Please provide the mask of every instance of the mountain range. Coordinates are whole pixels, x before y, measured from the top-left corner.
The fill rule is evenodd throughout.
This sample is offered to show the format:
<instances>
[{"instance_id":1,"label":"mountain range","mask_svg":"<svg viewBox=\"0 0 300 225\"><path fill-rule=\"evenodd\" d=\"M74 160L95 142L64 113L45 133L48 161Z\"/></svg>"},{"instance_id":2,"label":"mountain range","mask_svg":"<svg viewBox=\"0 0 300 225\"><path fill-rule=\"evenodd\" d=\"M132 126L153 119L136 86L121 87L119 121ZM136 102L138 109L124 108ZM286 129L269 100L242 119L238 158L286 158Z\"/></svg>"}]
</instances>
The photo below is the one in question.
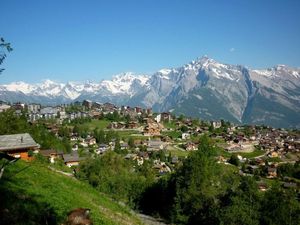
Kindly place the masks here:
<instances>
[{"instance_id":1,"label":"mountain range","mask_svg":"<svg viewBox=\"0 0 300 225\"><path fill-rule=\"evenodd\" d=\"M225 119L236 123L263 124L278 127L300 128L300 68L294 68L284 65L278 65L271 68L256 70L240 65L223 64L205 56L193 61L179 68L163 69L151 75L139 75L129 72L116 75L110 80L104 80L100 82L76 82L60 83L47 80L41 83L31 84L20 82L15 82L0 86L0 100L11 102L28 102L40 103L44 105L50 105L80 101L87 99L99 102L110 102L121 105L152 107L154 111L169 111L179 114L183 114L208 120L214 120Z\"/></svg>"}]
</instances>

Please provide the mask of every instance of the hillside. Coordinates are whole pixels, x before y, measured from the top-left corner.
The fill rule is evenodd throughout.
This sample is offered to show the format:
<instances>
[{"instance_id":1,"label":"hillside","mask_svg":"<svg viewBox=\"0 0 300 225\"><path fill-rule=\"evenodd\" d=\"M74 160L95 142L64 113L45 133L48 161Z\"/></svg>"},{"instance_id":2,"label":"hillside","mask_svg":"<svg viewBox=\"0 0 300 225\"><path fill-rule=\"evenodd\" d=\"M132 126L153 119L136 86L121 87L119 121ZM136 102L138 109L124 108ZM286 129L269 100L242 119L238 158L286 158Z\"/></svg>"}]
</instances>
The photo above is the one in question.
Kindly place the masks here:
<instances>
[{"instance_id":1,"label":"hillside","mask_svg":"<svg viewBox=\"0 0 300 225\"><path fill-rule=\"evenodd\" d=\"M131 214L130 210L114 202L88 185L73 178L58 174L50 170L42 164L36 162L28 163L19 161L7 168L3 177L0 182L0 200L1 204L0 209L0 224L61 224L65 219L68 212L73 209L79 207L91 209L91 218L95 224L141 224L138 218Z\"/></svg>"}]
</instances>

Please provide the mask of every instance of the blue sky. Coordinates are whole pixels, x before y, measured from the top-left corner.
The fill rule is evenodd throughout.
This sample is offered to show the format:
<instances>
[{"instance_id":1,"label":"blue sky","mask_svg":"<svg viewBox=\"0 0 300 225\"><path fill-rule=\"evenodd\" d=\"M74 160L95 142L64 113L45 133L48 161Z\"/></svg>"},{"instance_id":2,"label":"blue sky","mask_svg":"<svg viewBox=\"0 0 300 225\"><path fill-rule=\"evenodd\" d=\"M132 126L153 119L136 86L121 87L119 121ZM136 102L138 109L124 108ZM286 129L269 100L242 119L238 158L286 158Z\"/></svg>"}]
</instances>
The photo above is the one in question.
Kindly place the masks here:
<instances>
[{"instance_id":1,"label":"blue sky","mask_svg":"<svg viewBox=\"0 0 300 225\"><path fill-rule=\"evenodd\" d=\"M12 44L14 51L10 53L2 66L6 69L0 78L0 83L6 83L14 81L38 82L47 79L65 82L71 80L79 81L88 80L98 81L111 78L112 75L127 71L131 71L139 73L152 73L162 68L177 67L205 54L223 63L242 64L254 68L270 67L277 64L286 64L291 66L300 67L300 0L210 0L205 1L195 0L119 0L96 1L86 0L53 0L49 1L31 0L22 1L8 0L1 0L0 19L0 35Z\"/></svg>"}]
</instances>

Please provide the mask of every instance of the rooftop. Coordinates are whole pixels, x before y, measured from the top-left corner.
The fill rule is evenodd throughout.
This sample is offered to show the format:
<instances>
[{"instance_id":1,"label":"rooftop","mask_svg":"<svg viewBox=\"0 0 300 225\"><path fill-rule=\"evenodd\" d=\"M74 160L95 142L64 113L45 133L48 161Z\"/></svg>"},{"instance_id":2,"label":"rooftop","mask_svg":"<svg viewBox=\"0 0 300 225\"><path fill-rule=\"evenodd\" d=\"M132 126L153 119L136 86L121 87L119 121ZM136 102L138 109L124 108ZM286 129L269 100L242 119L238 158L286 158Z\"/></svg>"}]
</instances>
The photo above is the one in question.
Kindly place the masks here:
<instances>
[{"instance_id":1,"label":"rooftop","mask_svg":"<svg viewBox=\"0 0 300 225\"><path fill-rule=\"evenodd\" d=\"M38 148L39 146L28 133L21 133L23 134L4 135L0 135L0 151L4 151L20 149L27 148Z\"/></svg>"}]
</instances>

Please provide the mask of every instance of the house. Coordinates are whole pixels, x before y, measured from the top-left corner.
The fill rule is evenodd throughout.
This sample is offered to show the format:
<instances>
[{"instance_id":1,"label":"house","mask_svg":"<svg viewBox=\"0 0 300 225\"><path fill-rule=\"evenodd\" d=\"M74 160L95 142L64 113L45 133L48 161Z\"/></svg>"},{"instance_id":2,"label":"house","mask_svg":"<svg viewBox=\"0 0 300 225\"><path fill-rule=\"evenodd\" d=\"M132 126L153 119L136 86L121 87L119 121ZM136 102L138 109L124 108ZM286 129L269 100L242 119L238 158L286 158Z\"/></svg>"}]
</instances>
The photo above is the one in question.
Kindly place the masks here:
<instances>
[{"instance_id":1,"label":"house","mask_svg":"<svg viewBox=\"0 0 300 225\"><path fill-rule=\"evenodd\" d=\"M57 151L53 149L49 149L47 150L41 150L40 153L42 155L45 157L49 158L49 161L52 163L54 163L56 159L61 158L62 158L63 154L62 152L57 152Z\"/></svg>"},{"instance_id":2,"label":"house","mask_svg":"<svg viewBox=\"0 0 300 225\"><path fill-rule=\"evenodd\" d=\"M160 114L156 115L156 116L154 120L158 123L162 122L161 121L161 114Z\"/></svg>"},{"instance_id":3,"label":"house","mask_svg":"<svg viewBox=\"0 0 300 225\"><path fill-rule=\"evenodd\" d=\"M190 138L190 134L188 133L182 133L182 140L185 140Z\"/></svg>"},{"instance_id":4,"label":"house","mask_svg":"<svg viewBox=\"0 0 300 225\"><path fill-rule=\"evenodd\" d=\"M76 152L75 152L71 154L63 154L63 159L66 166L70 167L74 166L78 166L80 162L81 161L85 158L81 157L80 158L77 152Z\"/></svg>"},{"instance_id":5,"label":"house","mask_svg":"<svg viewBox=\"0 0 300 225\"><path fill-rule=\"evenodd\" d=\"M165 149L166 145L166 143L159 140L149 140L147 144L147 148L148 146L147 150L150 151L154 151L161 150Z\"/></svg>"},{"instance_id":6,"label":"house","mask_svg":"<svg viewBox=\"0 0 300 225\"><path fill-rule=\"evenodd\" d=\"M138 128L138 124L139 125L137 121L130 121L129 123L128 121L127 128L130 129L134 129Z\"/></svg>"},{"instance_id":7,"label":"house","mask_svg":"<svg viewBox=\"0 0 300 225\"><path fill-rule=\"evenodd\" d=\"M107 151L108 149L109 151L109 145L105 144L99 144L99 147L95 150L96 154L101 154Z\"/></svg>"},{"instance_id":8,"label":"house","mask_svg":"<svg viewBox=\"0 0 300 225\"><path fill-rule=\"evenodd\" d=\"M273 178L277 177L277 169L274 167L268 167L267 171L268 171L267 179L268 178Z\"/></svg>"},{"instance_id":9,"label":"house","mask_svg":"<svg viewBox=\"0 0 300 225\"><path fill-rule=\"evenodd\" d=\"M161 124L156 122L152 121L152 119L148 119L147 121L147 125L145 127L143 132L144 134L144 136L159 136L160 134L160 132L163 127Z\"/></svg>"},{"instance_id":10,"label":"house","mask_svg":"<svg viewBox=\"0 0 300 225\"><path fill-rule=\"evenodd\" d=\"M153 168L157 169L160 174L170 173L171 171L170 167L164 162L160 162L159 160L154 160L153 164L154 162L154 164Z\"/></svg>"},{"instance_id":11,"label":"house","mask_svg":"<svg viewBox=\"0 0 300 225\"><path fill-rule=\"evenodd\" d=\"M2 105L0 105L0 113L5 111L11 108L11 106L4 104Z\"/></svg>"},{"instance_id":12,"label":"house","mask_svg":"<svg viewBox=\"0 0 300 225\"><path fill-rule=\"evenodd\" d=\"M259 182L258 184L258 188L260 191L264 191L263 192L267 190L268 188L267 184L263 182Z\"/></svg>"},{"instance_id":13,"label":"house","mask_svg":"<svg viewBox=\"0 0 300 225\"><path fill-rule=\"evenodd\" d=\"M72 147L72 151L77 151L78 149L78 145L76 144L75 143Z\"/></svg>"},{"instance_id":14,"label":"house","mask_svg":"<svg viewBox=\"0 0 300 225\"><path fill-rule=\"evenodd\" d=\"M82 104L82 105L88 109L91 109L93 104L93 102L89 100L84 100Z\"/></svg>"},{"instance_id":15,"label":"house","mask_svg":"<svg viewBox=\"0 0 300 225\"><path fill-rule=\"evenodd\" d=\"M96 139L93 137L87 137L85 141L89 146L92 146L96 144Z\"/></svg>"},{"instance_id":16,"label":"house","mask_svg":"<svg viewBox=\"0 0 300 225\"><path fill-rule=\"evenodd\" d=\"M178 157L177 156L173 156L171 159L171 163L173 164L177 164L179 161Z\"/></svg>"},{"instance_id":17,"label":"house","mask_svg":"<svg viewBox=\"0 0 300 225\"><path fill-rule=\"evenodd\" d=\"M171 113L168 112L164 112L160 114L161 116L161 120L165 122L170 122L172 119Z\"/></svg>"},{"instance_id":18,"label":"house","mask_svg":"<svg viewBox=\"0 0 300 225\"><path fill-rule=\"evenodd\" d=\"M56 108L50 107L44 107L46 108L42 108L40 111L40 115L41 113L42 118L47 119L52 119L56 118L56 117L58 114L58 110Z\"/></svg>"},{"instance_id":19,"label":"house","mask_svg":"<svg viewBox=\"0 0 300 225\"><path fill-rule=\"evenodd\" d=\"M128 144L124 142L125 143L122 143L120 144L121 150L126 150L130 147L129 146Z\"/></svg>"},{"instance_id":20,"label":"house","mask_svg":"<svg viewBox=\"0 0 300 225\"><path fill-rule=\"evenodd\" d=\"M0 135L0 152L6 153L16 158L20 158L24 160L30 160L31 156L30 157L30 152L34 153L38 153L39 151L40 146L33 139L28 133L20 133L22 134L4 135Z\"/></svg>"},{"instance_id":21,"label":"house","mask_svg":"<svg viewBox=\"0 0 300 225\"><path fill-rule=\"evenodd\" d=\"M28 112L31 113L38 113L40 111L41 107L41 105L39 104L28 104L27 107Z\"/></svg>"},{"instance_id":22,"label":"house","mask_svg":"<svg viewBox=\"0 0 300 225\"><path fill-rule=\"evenodd\" d=\"M197 145L196 144L192 142L187 142L189 143L186 143L185 147L186 151L193 151L198 149Z\"/></svg>"}]
</instances>

